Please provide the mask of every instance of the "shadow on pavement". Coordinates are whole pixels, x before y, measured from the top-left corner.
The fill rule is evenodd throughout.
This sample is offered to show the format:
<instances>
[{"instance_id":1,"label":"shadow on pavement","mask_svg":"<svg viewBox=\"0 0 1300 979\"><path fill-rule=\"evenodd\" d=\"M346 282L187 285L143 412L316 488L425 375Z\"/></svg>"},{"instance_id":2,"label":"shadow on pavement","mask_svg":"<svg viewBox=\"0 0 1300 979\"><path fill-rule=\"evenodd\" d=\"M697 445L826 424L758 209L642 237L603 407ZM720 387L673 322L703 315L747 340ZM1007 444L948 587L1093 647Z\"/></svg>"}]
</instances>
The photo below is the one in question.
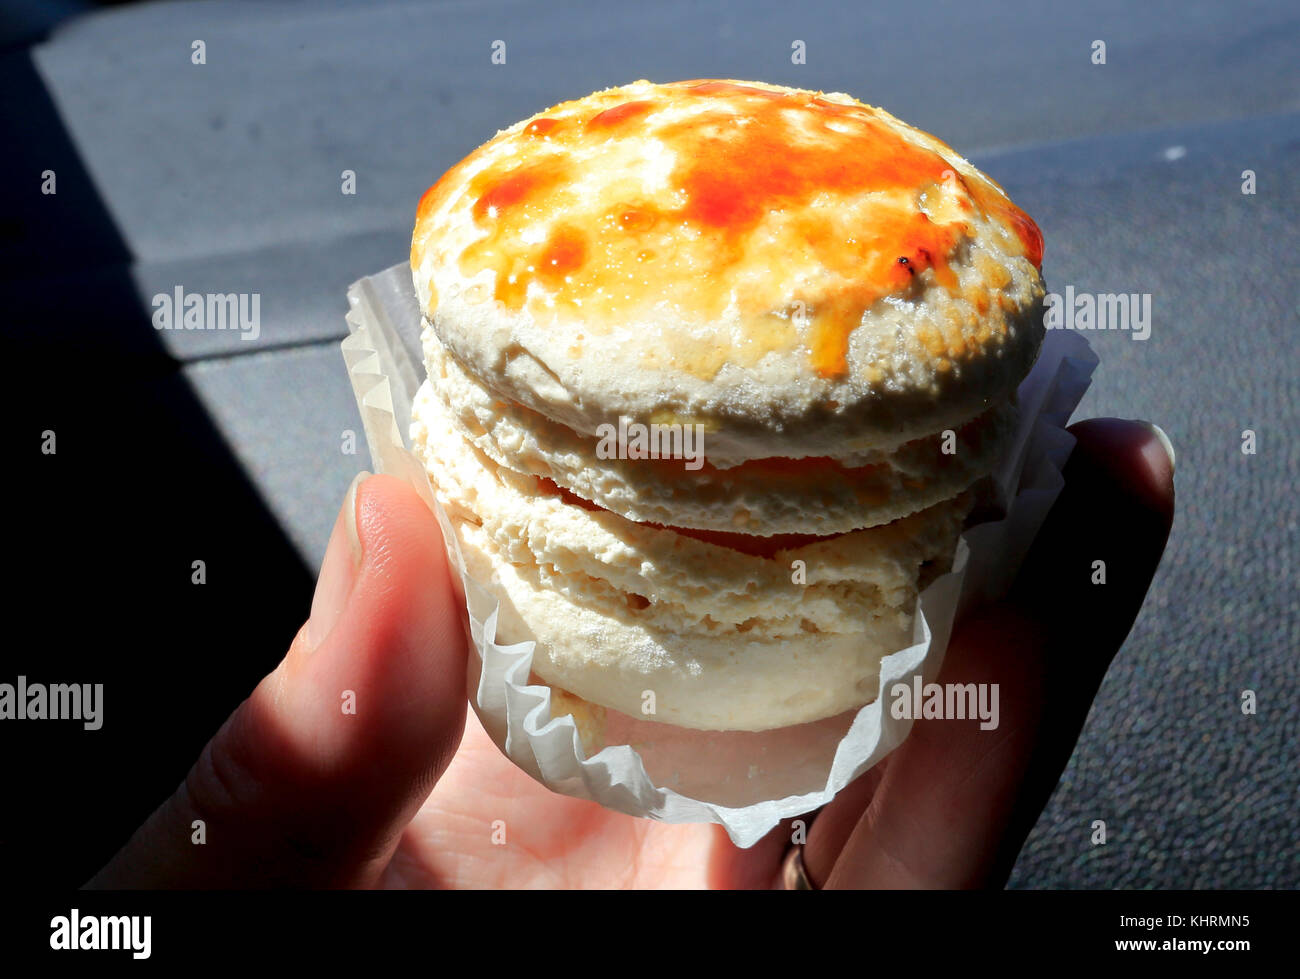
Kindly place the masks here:
<instances>
[{"instance_id":1,"label":"shadow on pavement","mask_svg":"<svg viewBox=\"0 0 1300 979\"><path fill-rule=\"evenodd\" d=\"M8 805L0 807L0 859L12 877L59 887L83 883L182 779L208 737L283 653L308 612L314 571L305 568L161 343L128 274L132 255L101 199L26 50L0 54L3 207L0 228L0 267L6 301L6 350L16 374L5 386L7 457L18 464L4 491L8 530L10 634L0 684L103 683L102 728L91 731L75 720L15 720L0 727ZM42 172L55 173L57 194L41 194ZM192 583L194 561L206 562L206 584ZM42 453L46 432L54 432L55 454Z\"/></svg>"}]
</instances>

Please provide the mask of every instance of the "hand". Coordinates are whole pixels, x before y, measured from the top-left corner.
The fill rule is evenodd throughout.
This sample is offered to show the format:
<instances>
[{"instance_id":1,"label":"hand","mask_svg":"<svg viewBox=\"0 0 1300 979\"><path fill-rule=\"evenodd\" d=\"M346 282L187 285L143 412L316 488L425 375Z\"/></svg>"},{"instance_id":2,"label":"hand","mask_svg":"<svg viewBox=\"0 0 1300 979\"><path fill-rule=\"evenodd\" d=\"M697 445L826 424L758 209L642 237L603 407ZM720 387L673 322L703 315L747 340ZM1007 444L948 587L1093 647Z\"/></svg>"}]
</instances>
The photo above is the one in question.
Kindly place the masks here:
<instances>
[{"instance_id":1,"label":"hand","mask_svg":"<svg viewBox=\"0 0 1300 979\"><path fill-rule=\"evenodd\" d=\"M713 825L670 825L633 818L549 791L509 763L466 709L466 641L437 522L416 494L397 479L378 475L353 484L332 533L309 619L281 663L224 724L181 785L90 883L91 887L772 887L790 843L789 827L780 826L749 850L739 850ZM1066 470L1067 483L1008 598L962 621L953 637L939 681L1000 684L1000 725L982 732L977 721L919 720L903 745L812 817L803 861L814 885L829 887L973 887L1002 885L1066 763L1102 678L1136 617L1165 545L1173 515L1173 461L1152 429L1141 423L1096 418L1071 427L1078 441ZM1107 584L1091 584L1094 560L1106 561ZM191 843L194 820L204 820L206 843ZM504 821L505 845L493 841L493 823ZM345 690L355 697L355 713L344 712Z\"/></svg>"}]
</instances>

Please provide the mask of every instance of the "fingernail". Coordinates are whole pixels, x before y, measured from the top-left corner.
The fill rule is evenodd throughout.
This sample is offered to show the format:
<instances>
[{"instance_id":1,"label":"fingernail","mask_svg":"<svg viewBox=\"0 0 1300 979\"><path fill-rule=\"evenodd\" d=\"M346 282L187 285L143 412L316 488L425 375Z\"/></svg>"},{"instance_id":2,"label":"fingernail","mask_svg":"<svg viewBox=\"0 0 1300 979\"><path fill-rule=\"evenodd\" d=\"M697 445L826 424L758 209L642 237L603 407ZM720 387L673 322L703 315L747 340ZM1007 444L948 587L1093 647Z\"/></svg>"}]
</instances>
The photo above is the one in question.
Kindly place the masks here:
<instances>
[{"instance_id":1,"label":"fingernail","mask_svg":"<svg viewBox=\"0 0 1300 979\"><path fill-rule=\"evenodd\" d=\"M1172 474L1175 469L1176 456L1174 448L1171 441L1165 431L1153 422L1142 420L1142 424L1148 427L1154 434L1161 448L1166 456Z\"/></svg>"},{"instance_id":2,"label":"fingernail","mask_svg":"<svg viewBox=\"0 0 1300 979\"><path fill-rule=\"evenodd\" d=\"M346 606L359 570L363 554L356 525L356 498L359 485L370 476L369 472L363 471L355 477L346 494L323 560L313 599L306 635L308 649L316 650L332 630Z\"/></svg>"}]
</instances>

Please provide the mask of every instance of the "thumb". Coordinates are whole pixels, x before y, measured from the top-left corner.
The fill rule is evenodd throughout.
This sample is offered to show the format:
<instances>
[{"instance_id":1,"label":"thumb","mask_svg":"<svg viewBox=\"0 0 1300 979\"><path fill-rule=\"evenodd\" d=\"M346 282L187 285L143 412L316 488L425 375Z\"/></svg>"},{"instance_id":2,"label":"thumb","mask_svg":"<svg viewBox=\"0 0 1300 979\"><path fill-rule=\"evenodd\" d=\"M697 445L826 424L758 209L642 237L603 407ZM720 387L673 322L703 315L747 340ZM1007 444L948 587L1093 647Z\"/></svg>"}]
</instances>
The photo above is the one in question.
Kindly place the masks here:
<instances>
[{"instance_id":1,"label":"thumb","mask_svg":"<svg viewBox=\"0 0 1300 979\"><path fill-rule=\"evenodd\" d=\"M309 619L279 666L263 680L210 741L176 793L157 810L88 886L128 887L371 886L389 859L403 830L428 795L459 744L464 725L466 645L438 522L417 494L396 478L361 474L350 488L328 544Z\"/></svg>"}]
</instances>

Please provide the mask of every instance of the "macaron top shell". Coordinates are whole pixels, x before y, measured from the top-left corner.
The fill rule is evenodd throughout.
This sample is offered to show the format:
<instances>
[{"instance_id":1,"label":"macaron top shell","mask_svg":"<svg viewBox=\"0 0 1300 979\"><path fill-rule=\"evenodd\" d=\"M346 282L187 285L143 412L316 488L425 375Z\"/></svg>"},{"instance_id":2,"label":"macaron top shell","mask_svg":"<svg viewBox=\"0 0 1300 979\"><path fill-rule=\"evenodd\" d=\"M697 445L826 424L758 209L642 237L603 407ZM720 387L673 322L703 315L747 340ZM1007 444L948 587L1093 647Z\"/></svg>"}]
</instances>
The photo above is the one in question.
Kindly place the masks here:
<instances>
[{"instance_id":1,"label":"macaron top shell","mask_svg":"<svg viewBox=\"0 0 1300 979\"><path fill-rule=\"evenodd\" d=\"M662 85L641 81L553 107L500 133L444 175L421 199L410 253L414 284L428 322L451 355L491 390L590 437L619 420L702 425L706 450L730 459L830 456L889 447L960 424L1010 395L1032 364L1042 339L1041 234L996 184L938 140L852 98L750 82L694 81Z\"/></svg>"}]
</instances>

